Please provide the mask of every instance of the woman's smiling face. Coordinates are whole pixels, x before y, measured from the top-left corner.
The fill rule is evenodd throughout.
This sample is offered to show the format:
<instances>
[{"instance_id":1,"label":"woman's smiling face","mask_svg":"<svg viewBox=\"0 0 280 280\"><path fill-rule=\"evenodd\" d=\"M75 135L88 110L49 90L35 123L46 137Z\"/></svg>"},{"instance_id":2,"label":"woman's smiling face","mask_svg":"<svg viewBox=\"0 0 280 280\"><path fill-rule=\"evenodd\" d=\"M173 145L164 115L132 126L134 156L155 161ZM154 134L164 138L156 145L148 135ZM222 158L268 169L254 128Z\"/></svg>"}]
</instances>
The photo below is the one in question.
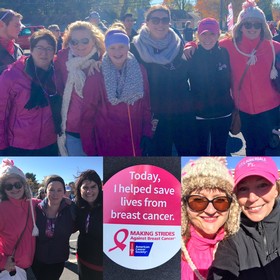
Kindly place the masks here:
<instances>
[{"instance_id":1,"label":"woman's smiling face","mask_svg":"<svg viewBox=\"0 0 280 280\"><path fill-rule=\"evenodd\" d=\"M187 206L187 213L190 221L199 235L206 238L214 238L221 227L224 225L228 218L229 213L229 209L223 212L219 211L214 207L213 203L209 203L207 207L203 211L197 212L193 211L190 207ZM226 193L219 189L204 189L199 192L192 192L191 195L198 195L206 197L208 200L212 200L218 197L226 197Z\"/></svg>"},{"instance_id":2,"label":"woman's smiling face","mask_svg":"<svg viewBox=\"0 0 280 280\"><path fill-rule=\"evenodd\" d=\"M271 213L277 197L278 196L278 192L276 184L273 184L266 179L260 176L253 175L245 178L237 185L236 190L237 199L242 211L251 221L256 222L260 222Z\"/></svg>"}]
</instances>

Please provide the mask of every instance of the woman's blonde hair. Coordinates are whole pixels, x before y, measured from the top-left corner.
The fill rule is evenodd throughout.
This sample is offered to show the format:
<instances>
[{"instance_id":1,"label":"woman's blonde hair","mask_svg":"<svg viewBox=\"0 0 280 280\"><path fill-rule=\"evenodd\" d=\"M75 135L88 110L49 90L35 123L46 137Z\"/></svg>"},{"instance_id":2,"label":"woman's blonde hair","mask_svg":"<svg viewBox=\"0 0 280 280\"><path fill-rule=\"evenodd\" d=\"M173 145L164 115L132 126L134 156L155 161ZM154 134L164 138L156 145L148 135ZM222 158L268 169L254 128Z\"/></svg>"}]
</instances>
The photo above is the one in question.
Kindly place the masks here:
<instances>
[{"instance_id":1,"label":"woman's blonde hair","mask_svg":"<svg viewBox=\"0 0 280 280\"><path fill-rule=\"evenodd\" d=\"M71 39L71 35L73 31L81 30L85 30L89 31L92 37L95 41L96 47L101 56L104 54L105 50L104 40L104 36L102 32L99 29L89 22L83 21L77 21L68 25L63 37L63 48L67 48L69 46L69 42Z\"/></svg>"}]
</instances>

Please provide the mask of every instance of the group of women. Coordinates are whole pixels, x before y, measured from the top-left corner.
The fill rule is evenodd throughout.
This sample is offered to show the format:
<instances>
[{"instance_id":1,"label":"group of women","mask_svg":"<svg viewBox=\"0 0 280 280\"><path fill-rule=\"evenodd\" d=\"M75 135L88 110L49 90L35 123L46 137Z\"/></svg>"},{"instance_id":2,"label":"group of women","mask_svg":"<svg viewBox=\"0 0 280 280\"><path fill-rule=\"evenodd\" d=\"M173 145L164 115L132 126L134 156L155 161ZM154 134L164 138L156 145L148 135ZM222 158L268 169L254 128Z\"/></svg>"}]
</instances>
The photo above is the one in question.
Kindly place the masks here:
<instances>
[{"instance_id":1,"label":"group of women","mask_svg":"<svg viewBox=\"0 0 280 280\"><path fill-rule=\"evenodd\" d=\"M145 155L156 156L170 156L175 154L180 156L199 155L226 155L226 147L234 104L240 115L242 124L241 130L246 142L246 155L265 155L271 139L273 129L278 127L278 116L280 96L272 84L272 80L276 78L275 57L280 50L280 43L272 40L272 36L264 14L254 1L246 0L239 15L230 37L219 41L220 31L218 22L212 18L203 19L198 25L197 34L197 42L189 42L184 49L183 42L170 26L171 15L169 9L162 5L152 6L146 13L145 22L131 43L121 23L113 24L105 34L88 22L78 21L70 24L65 32L63 49L54 57L56 50L56 41L53 35L46 30L41 30L33 34L30 41L30 57L22 57L0 76L1 89L0 122L0 148L2 152L11 155L62 155L137 156ZM191 57L194 47L198 48Z\"/></svg>"},{"instance_id":2,"label":"group of women","mask_svg":"<svg viewBox=\"0 0 280 280\"><path fill-rule=\"evenodd\" d=\"M10 155L69 155L130 156L153 155L171 155L173 141L180 154L186 154L190 146L184 140L191 126L187 123L189 116L185 94L187 83L181 74L183 44L169 28L170 13L167 8L161 6L147 13L147 25L154 39L143 45L140 39L134 48L151 67L148 77L145 69L130 51L129 38L120 24L111 27L104 36L98 29L88 22L78 21L69 25L64 35L63 48L54 59L56 44L53 34L46 30L41 30L33 34L30 40L30 57L23 56L0 76L0 82L2 86L0 112L1 127L0 138L2 153ZM151 52L157 43L159 48L164 48L163 52L157 54L159 60L152 61L143 54ZM165 15L165 21L155 22L156 14ZM148 86L148 80L154 81L154 85ZM156 30L163 25L164 32ZM163 37L166 37L165 44L161 46ZM149 51L142 50L150 44ZM143 29L143 37L148 32ZM154 133L154 141L151 139ZM155 133L156 123L158 126Z\"/></svg>"},{"instance_id":3,"label":"group of women","mask_svg":"<svg viewBox=\"0 0 280 280\"><path fill-rule=\"evenodd\" d=\"M182 261L181 280L226 279L278 279L280 259L279 255L280 237L280 211L278 199L279 195L279 177L278 168L271 157L246 157L240 160L235 168L233 177L225 164L225 160L217 157L203 157L190 162L182 169Z\"/></svg>"},{"instance_id":4,"label":"group of women","mask_svg":"<svg viewBox=\"0 0 280 280\"><path fill-rule=\"evenodd\" d=\"M64 268L65 261L69 258L69 238L72 233L79 230L77 249L77 256L80 280L103 279L102 250L103 246L102 191L102 183L98 174L93 170L86 170L77 177L76 186L76 198L75 203L65 197L65 182L59 175L48 176L45 181L46 196L43 200L32 198L31 193L24 174L21 169L15 166L12 160L4 159L0 168L0 194L1 198L0 209L0 274L15 272L25 274L27 269L31 267L37 280L59 280Z\"/></svg>"},{"instance_id":5,"label":"group of women","mask_svg":"<svg viewBox=\"0 0 280 280\"><path fill-rule=\"evenodd\" d=\"M211 138L209 147L217 150L216 145L221 143L225 151L225 142L230 126L230 121L226 121L231 112L227 110L233 101L226 100L230 88L236 110L240 113L241 125L241 130L246 143L246 155L250 156L267 155L270 141L273 135L272 130L279 127L279 113L280 95L272 85L277 76L275 65L275 55L280 52L280 44L273 39L263 11L256 5L255 1L248 0L243 3L241 11L230 35L219 41L218 22L213 19L207 19L202 21L198 27L198 42L187 42L184 54L190 59L192 67L189 71L190 75L190 84L195 86L195 95L196 119L199 124L198 139L205 138L208 134ZM225 110L215 110L216 115L210 110L222 106ZM200 33L200 25L205 27L204 32ZM195 48L194 56L190 57ZM222 76L225 78L219 80Z\"/></svg>"}]
</instances>

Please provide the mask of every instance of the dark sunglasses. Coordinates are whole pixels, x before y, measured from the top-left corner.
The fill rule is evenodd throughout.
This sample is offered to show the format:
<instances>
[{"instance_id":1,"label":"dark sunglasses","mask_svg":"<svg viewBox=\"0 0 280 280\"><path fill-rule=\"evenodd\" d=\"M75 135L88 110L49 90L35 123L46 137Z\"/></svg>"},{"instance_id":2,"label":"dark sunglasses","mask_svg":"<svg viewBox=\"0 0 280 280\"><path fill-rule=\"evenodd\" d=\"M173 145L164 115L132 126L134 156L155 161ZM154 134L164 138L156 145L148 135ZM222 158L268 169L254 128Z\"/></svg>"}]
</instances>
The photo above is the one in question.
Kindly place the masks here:
<instances>
[{"instance_id":1,"label":"dark sunglasses","mask_svg":"<svg viewBox=\"0 0 280 280\"><path fill-rule=\"evenodd\" d=\"M254 23L250 22L247 22L243 23L243 26L247 29L252 29L250 28L254 27L254 29L261 29L262 25L262 23L258 22Z\"/></svg>"},{"instance_id":2,"label":"dark sunglasses","mask_svg":"<svg viewBox=\"0 0 280 280\"><path fill-rule=\"evenodd\" d=\"M158 25L161 21L162 23L163 24L169 24L170 20L170 18L168 17L158 18L160 17L151 17L150 20L154 25Z\"/></svg>"},{"instance_id":3,"label":"dark sunglasses","mask_svg":"<svg viewBox=\"0 0 280 280\"><path fill-rule=\"evenodd\" d=\"M207 197L199 195L189 195L191 196L186 196L184 199L190 209L195 212L199 212L203 211L208 207L209 203L212 203L215 209L221 212L223 212L227 211L230 207L232 200L232 198L225 196L219 197L213 198L215 199L209 200Z\"/></svg>"},{"instance_id":4,"label":"dark sunglasses","mask_svg":"<svg viewBox=\"0 0 280 280\"><path fill-rule=\"evenodd\" d=\"M86 45L89 44L90 40L89 38L84 38L80 40L75 39L71 39L69 42L72 46L76 46L80 44Z\"/></svg>"},{"instance_id":5,"label":"dark sunglasses","mask_svg":"<svg viewBox=\"0 0 280 280\"><path fill-rule=\"evenodd\" d=\"M18 182L12 184L10 183L9 185L9 183L4 185L4 189L8 191L11 191L14 187L18 190L22 188L23 187L22 183Z\"/></svg>"}]
</instances>

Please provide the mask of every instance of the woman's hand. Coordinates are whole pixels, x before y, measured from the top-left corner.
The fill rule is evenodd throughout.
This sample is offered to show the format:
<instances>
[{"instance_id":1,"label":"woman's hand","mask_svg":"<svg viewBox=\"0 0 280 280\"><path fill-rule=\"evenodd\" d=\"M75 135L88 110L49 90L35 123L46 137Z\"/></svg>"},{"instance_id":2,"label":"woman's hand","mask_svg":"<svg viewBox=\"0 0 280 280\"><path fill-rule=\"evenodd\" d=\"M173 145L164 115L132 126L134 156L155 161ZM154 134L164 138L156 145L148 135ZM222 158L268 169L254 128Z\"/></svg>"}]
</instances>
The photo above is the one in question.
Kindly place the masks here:
<instances>
[{"instance_id":1,"label":"woman's hand","mask_svg":"<svg viewBox=\"0 0 280 280\"><path fill-rule=\"evenodd\" d=\"M93 59L91 59L91 63L89 67L88 74L88 76L93 75L94 75L94 73L95 71L100 72L101 66L101 61L97 61Z\"/></svg>"},{"instance_id":2,"label":"woman's hand","mask_svg":"<svg viewBox=\"0 0 280 280\"><path fill-rule=\"evenodd\" d=\"M191 46L188 46L184 48L184 52L183 50L185 56L187 60L191 58L195 51L195 47Z\"/></svg>"},{"instance_id":3,"label":"woman's hand","mask_svg":"<svg viewBox=\"0 0 280 280\"><path fill-rule=\"evenodd\" d=\"M13 271L17 268L15 268L15 263L14 258L13 256L9 256L7 259L7 261L5 265L4 269L8 271L8 272Z\"/></svg>"}]
</instances>

